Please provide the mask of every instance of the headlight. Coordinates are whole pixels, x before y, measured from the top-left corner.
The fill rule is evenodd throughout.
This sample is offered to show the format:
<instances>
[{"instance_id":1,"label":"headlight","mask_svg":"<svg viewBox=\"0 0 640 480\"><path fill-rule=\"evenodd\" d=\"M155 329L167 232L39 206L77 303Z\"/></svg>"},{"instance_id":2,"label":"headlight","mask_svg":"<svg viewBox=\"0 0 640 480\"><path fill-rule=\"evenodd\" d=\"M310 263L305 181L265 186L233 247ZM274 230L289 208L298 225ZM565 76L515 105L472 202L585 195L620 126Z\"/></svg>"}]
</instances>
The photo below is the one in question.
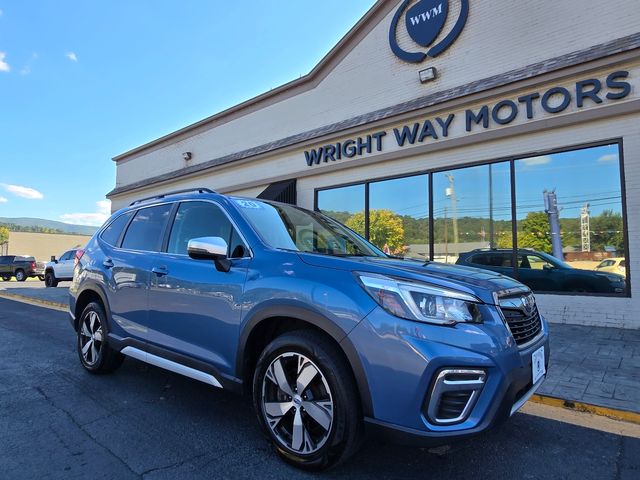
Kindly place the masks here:
<instances>
[{"instance_id":1,"label":"headlight","mask_svg":"<svg viewBox=\"0 0 640 480\"><path fill-rule=\"evenodd\" d=\"M445 325L449 325L461 322L470 322L477 323L481 321L481 317L478 305L481 301L472 295L435 286L368 273L358 273L357 275L363 287L380 306L393 315L406 319Z\"/></svg>"},{"instance_id":2,"label":"headlight","mask_svg":"<svg viewBox=\"0 0 640 480\"><path fill-rule=\"evenodd\" d=\"M597 275L605 277L612 283L619 283L624 281L624 277L620 276L620 275L597 272Z\"/></svg>"}]
</instances>

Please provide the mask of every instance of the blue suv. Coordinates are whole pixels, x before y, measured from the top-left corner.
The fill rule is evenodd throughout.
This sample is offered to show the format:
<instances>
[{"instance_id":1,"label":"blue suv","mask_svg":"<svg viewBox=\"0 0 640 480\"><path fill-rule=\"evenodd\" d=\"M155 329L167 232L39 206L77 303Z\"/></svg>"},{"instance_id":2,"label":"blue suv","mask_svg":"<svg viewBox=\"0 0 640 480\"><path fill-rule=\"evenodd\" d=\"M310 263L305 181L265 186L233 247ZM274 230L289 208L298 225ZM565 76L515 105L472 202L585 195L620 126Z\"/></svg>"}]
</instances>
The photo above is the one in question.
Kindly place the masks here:
<instances>
[{"instance_id":1,"label":"blue suv","mask_svg":"<svg viewBox=\"0 0 640 480\"><path fill-rule=\"evenodd\" d=\"M77 334L77 349L82 367L97 374L114 371L126 356L232 391L252 395L257 419L278 455L295 466L320 470L345 460L357 450L366 427L401 441L421 445L440 444L479 433L514 414L544 381L549 356L547 325L537 309L531 289L510 278L487 270L391 257L330 217L283 203L223 196L204 188L188 192L181 191L137 201L114 214L78 254L70 296L70 320Z\"/></svg>"}]
</instances>

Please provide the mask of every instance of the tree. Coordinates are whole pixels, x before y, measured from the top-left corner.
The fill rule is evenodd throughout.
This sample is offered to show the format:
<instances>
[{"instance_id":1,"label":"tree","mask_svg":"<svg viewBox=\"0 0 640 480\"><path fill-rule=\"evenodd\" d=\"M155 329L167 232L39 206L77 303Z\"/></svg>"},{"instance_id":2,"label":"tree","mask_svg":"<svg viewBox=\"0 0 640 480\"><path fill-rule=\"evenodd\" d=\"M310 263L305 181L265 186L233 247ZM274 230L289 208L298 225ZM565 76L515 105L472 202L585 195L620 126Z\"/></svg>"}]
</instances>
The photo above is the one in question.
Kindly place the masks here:
<instances>
[{"instance_id":1,"label":"tree","mask_svg":"<svg viewBox=\"0 0 640 480\"><path fill-rule=\"evenodd\" d=\"M382 249L386 244L391 254L400 254L404 252L405 248L403 223L401 217L390 210L386 209L375 209L369 211L369 240L375 245ZM364 227L365 223L364 212L360 212L348 219L346 223L348 227L364 236Z\"/></svg>"},{"instance_id":2,"label":"tree","mask_svg":"<svg viewBox=\"0 0 640 480\"><path fill-rule=\"evenodd\" d=\"M9 240L9 233L10 233L8 228L4 226L0 226L0 245L7 243Z\"/></svg>"},{"instance_id":3,"label":"tree","mask_svg":"<svg viewBox=\"0 0 640 480\"><path fill-rule=\"evenodd\" d=\"M548 217L545 212L529 212L525 219L520 222L520 226L521 232L518 233L518 246L521 248L527 248L548 253L552 253L552 248L550 228Z\"/></svg>"},{"instance_id":4,"label":"tree","mask_svg":"<svg viewBox=\"0 0 640 480\"><path fill-rule=\"evenodd\" d=\"M591 251L604 251L604 246L614 246L619 253L624 252L623 220L621 214L610 210L604 210L599 216L591 217L590 222L591 236Z\"/></svg>"}]
</instances>

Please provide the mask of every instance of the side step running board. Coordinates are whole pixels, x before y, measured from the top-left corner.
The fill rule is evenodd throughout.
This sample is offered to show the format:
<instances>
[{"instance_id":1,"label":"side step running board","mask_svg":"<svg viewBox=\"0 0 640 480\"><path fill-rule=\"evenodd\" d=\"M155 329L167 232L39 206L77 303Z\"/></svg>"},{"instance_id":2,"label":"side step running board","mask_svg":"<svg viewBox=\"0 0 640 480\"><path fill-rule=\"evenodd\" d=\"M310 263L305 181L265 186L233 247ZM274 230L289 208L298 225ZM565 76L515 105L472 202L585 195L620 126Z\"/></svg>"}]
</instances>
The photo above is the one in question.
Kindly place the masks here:
<instances>
[{"instance_id":1,"label":"side step running board","mask_svg":"<svg viewBox=\"0 0 640 480\"><path fill-rule=\"evenodd\" d=\"M121 353L149 364L168 370L217 387L222 389L222 386L218 380L213 376L207 373L201 371L161 357L154 355L131 346L127 346L121 350Z\"/></svg>"}]
</instances>

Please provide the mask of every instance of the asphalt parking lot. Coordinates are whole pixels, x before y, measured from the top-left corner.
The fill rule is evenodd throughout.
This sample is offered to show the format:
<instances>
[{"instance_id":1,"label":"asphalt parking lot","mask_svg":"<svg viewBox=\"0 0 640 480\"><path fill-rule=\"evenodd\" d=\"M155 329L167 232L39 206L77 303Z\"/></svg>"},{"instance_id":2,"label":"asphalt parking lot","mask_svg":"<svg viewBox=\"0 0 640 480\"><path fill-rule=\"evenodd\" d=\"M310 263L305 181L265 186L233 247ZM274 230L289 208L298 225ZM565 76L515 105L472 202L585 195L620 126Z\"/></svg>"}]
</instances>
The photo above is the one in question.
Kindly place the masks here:
<instances>
[{"instance_id":1,"label":"asphalt parking lot","mask_svg":"<svg viewBox=\"0 0 640 480\"><path fill-rule=\"evenodd\" d=\"M257 428L249 400L129 359L114 375L92 376L82 370L76 357L74 335L65 313L0 298L0 423L0 462L3 478L211 478L296 478L319 477L294 470L277 460ZM433 450L419 449L386 444L374 439L367 440L361 452L346 465L322 474L322 478L436 478L619 479L640 479L640 440L637 428L624 435L602 431L587 421L588 426L579 426L539 416L520 413L500 427L475 439Z\"/></svg>"}]
</instances>

